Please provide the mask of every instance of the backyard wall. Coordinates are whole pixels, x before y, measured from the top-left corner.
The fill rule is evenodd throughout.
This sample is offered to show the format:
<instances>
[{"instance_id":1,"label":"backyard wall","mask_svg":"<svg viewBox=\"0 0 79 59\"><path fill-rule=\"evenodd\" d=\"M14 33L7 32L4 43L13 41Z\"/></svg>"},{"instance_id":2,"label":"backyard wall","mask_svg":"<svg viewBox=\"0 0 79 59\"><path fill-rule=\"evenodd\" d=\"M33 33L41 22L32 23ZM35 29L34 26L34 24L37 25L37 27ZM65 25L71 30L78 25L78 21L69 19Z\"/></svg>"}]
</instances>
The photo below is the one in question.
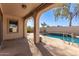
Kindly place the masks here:
<instances>
[{"instance_id":1,"label":"backyard wall","mask_svg":"<svg viewBox=\"0 0 79 59\"><path fill-rule=\"evenodd\" d=\"M11 39L10 40L12 39L21 38L23 37L23 19L22 19L18 17L7 15L3 15L3 40ZM18 32L14 33L12 33L8 32L8 19L13 19L18 20Z\"/></svg>"},{"instance_id":2,"label":"backyard wall","mask_svg":"<svg viewBox=\"0 0 79 59\"><path fill-rule=\"evenodd\" d=\"M45 30L49 33L74 33L79 35L79 26L74 26L76 27L73 26L71 27L50 27Z\"/></svg>"}]
</instances>

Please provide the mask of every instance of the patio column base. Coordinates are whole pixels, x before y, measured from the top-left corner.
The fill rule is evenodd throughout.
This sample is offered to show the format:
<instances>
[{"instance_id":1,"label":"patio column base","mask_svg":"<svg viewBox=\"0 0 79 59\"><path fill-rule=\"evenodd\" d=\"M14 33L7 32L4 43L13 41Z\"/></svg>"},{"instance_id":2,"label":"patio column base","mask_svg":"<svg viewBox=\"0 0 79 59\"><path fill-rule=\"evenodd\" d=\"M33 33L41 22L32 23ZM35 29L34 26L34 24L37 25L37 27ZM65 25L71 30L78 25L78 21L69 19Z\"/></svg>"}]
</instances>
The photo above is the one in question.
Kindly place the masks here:
<instances>
[{"instance_id":1,"label":"patio column base","mask_svg":"<svg viewBox=\"0 0 79 59\"><path fill-rule=\"evenodd\" d=\"M4 47L2 43L0 46L0 50L2 50Z\"/></svg>"},{"instance_id":2,"label":"patio column base","mask_svg":"<svg viewBox=\"0 0 79 59\"><path fill-rule=\"evenodd\" d=\"M0 50L2 50L2 46L0 46Z\"/></svg>"}]
</instances>

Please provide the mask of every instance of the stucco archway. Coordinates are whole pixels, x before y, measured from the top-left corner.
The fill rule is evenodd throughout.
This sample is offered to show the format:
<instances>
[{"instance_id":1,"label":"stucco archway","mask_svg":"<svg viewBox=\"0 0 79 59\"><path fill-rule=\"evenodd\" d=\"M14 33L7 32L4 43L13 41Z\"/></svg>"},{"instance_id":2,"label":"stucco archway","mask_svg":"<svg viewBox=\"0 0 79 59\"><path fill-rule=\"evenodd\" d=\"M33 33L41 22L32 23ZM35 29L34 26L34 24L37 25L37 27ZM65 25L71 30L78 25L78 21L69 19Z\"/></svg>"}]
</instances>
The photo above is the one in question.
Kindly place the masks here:
<instances>
[{"instance_id":1,"label":"stucco archway","mask_svg":"<svg viewBox=\"0 0 79 59\"><path fill-rule=\"evenodd\" d=\"M65 5L60 3L58 4L59 3L55 4L52 4L48 6L43 9L43 7L41 10L37 10L36 13L35 11L33 15L34 19L34 41L35 45L37 43L39 43L40 39L38 38L40 38L39 34L40 36L39 31L39 19L41 14L52 8L61 7Z\"/></svg>"}]
</instances>

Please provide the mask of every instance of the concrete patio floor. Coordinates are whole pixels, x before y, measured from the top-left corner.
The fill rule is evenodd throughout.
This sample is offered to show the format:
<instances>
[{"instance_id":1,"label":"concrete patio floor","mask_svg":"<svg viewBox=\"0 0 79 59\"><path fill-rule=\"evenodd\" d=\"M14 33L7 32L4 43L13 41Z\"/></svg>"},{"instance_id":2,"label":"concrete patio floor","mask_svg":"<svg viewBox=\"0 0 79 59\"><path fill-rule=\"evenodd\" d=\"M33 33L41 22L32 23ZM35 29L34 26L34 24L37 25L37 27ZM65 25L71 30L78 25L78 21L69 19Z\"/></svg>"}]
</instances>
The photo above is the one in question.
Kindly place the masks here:
<instances>
[{"instance_id":1,"label":"concrete patio floor","mask_svg":"<svg viewBox=\"0 0 79 59\"><path fill-rule=\"evenodd\" d=\"M73 51L70 46L70 49L69 46L67 48L63 49L63 47L61 48L54 46L50 46L48 45L44 42L39 43L35 45L32 40L30 41L29 39L25 39L21 38L23 39L18 39L8 40L4 41L4 47L1 51L0 49L0 56L54 56L52 55L57 56L72 56L79 55L79 54L75 54L78 52L76 50L74 54L74 52L71 51ZM53 42L53 44L54 44L54 43ZM65 45L65 47L66 47L66 46Z\"/></svg>"},{"instance_id":2,"label":"concrete patio floor","mask_svg":"<svg viewBox=\"0 0 79 59\"><path fill-rule=\"evenodd\" d=\"M25 39L12 39L14 40L10 40L4 41L4 47L1 51L0 49L0 55L3 56L28 56L26 55L30 56L32 55L32 54L30 50L28 41L25 41Z\"/></svg>"},{"instance_id":3,"label":"concrete patio floor","mask_svg":"<svg viewBox=\"0 0 79 59\"><path fill-rule=\"evenodd\" d=\"M45 49L42 44L38 44L36 45L32 42L28 41L30 40L24 39L15 39L11 40L5 40L4 43L4 47L1 51L0 49L0 56L43 56L41 55L46 56L51 56L53 55L49 53L48 50Z\"/></svg>"},{"instance_id":4,"label":"concrete patio floor","mask_svg":"<svg viewBox=\"0 0 79 59\"><path fill-rule=\"evenodd\" d=\"M35 46L32 42L33 42L33 33L31 33L26 37L32 40L28 40L30 41L29 44L30 42L33 44L30 44L31 48L30 46L32 53L33 51L33 55L41 55L46 56L50 55L51 57L51 55L58 56L79 56L79 46L77 45L69 45L69 43L67 42L63 42L65 41L55 38L51 38L46 36L40 35L42 38L42 43L40 43L36 45Z\"/></svg>"}]
</instances>

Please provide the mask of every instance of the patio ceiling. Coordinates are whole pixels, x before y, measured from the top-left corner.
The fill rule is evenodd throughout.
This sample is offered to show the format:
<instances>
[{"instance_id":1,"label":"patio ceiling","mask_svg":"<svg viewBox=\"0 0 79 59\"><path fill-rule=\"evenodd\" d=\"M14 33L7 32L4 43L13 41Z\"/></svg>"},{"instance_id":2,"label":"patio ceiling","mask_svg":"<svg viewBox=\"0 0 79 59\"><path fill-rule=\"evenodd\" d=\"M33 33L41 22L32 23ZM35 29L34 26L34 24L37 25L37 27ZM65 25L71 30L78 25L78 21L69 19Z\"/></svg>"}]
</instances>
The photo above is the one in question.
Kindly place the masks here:
<instances>
[{"instance_id":1,"label":"patio ceiling","mask_svg":"<svg viewBox=\"0 0 79 59\"><path fill-rule=\"evenodd\" d=\"M20 17L25 19L29 17L36 11L44 10L45 11L44 9L48 10L49 9L61 6L63 6L63 4L59 3L54 3L56 4L52 3L48 4L50 3L5 3L1 4L1 6L3 11L3 15L4 14L15 16Z\"/></svg>"},{"instance_id":2,"label":"patio ceiling","mask_svg":"<svg viewBox=\"0 0 79 59\"><path fill-rule=\"evenodd\" d=\"M26 4L18 3L3 3L5 4L1 4L3 12L3 14L6 14L14 16L23 17L26 15L30 14L29 13L40 5L42 4L40 3L24 3ZM21 6L23 5L27 5L25 6L24 7L24 8Z\"/></svg>"},{"instance_id":3,"label":"patio ceiling","mask_svg":"<svg viewBox=\"0 0 79 59\"><path fill-rule=\"evenodd\" d=\"M50 9L51 9L59 7L63 7L64 5L64 3L43 3L40 5L29 13L29 14L24 16L23 18L25 19L29 17L35 13L33 12L40 12L41 10L41 13L48 11Z\"/></svg>"}]
</instances>

